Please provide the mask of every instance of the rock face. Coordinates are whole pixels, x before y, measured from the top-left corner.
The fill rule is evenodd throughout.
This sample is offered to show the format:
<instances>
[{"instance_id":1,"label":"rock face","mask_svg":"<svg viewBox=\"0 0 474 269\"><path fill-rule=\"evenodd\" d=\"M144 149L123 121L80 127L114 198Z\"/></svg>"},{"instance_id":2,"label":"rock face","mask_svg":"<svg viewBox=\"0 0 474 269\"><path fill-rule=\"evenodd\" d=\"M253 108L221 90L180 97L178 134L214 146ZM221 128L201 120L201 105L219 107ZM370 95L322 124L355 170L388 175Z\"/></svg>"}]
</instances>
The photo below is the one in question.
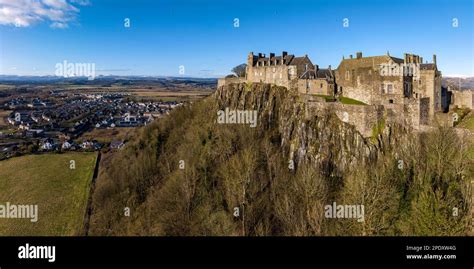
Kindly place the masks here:
<instances>
[{"instance_id":1,"label":"rock face","mask_svg":"<svg viewBox=\"0 0 474 269\"><path fill-rule=\"evenodd\" d=\"M336 112L329 109L325 111L311 109L304 97L283 87L274 86L267 84L248 84L242 83L226 85L218 88L214 95L221 109L258 110L258 131L263 132L271 128L278 129L282 148L288 159L288 163L293 162L295 166L303 162L317 163L325 165L332 165L340 169L365 161L376 156L378 149L383 143L390 142L390 128L384 128L374 139L364 138L352 125L343 122L337 117Z\"/></svg>"}]
</instances>

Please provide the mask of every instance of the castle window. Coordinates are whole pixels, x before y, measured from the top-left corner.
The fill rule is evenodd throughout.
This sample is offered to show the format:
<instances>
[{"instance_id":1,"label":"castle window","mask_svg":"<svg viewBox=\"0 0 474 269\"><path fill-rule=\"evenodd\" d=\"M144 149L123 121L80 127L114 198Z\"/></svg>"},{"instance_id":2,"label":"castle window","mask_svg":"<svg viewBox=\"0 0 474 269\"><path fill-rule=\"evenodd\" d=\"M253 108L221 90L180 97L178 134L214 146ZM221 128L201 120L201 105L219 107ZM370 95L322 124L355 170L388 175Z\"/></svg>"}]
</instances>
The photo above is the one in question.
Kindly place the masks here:
<instances>
[{"instance_id":1,"label":"castle window","mask_svg":"<svg viewBox=\"0 0 474 269\"><path fill-rule=\"evenodd\" d=\"M279 60L276 60L276 64L278 65L279 64Z\"/></svg>"},{"instance_id":2,"label":"castle window","mask_svg":"<svg viewBox=\"0 0 474 269\"><path fill-rule=\"evenodd\" d=\"M381 86L381 93L384 94L386 90L385 89L385 84L382 83Z\"/></svg>"},{"instance_id":3,"label":"castle window","mask_svg":"<svg viewBox=\"0 0 474 269\"><path fill-rule=\"evenodd\" d=\"M387 93L391 94L392 92L393 94L393 86L394 85L390 84L385 85L387 86L386 90L387 88Z\"/></svg>"},{"instance_id":4,"label":"castle window","mask_svg":"<svg viewBox=\"0 0 474 269\"><path fill-rule=\"evenodd\" d=\"M323 83L321 83L320 86L321 90L323 87Z\"/></svg>"},{"instance_id":5,"label":"castle window","mask_svg":"<svg viewBox=\"0 0 474 269\"><path fill-rule=\"evenodd\" d=\"M389 99L389 103L392 104L394 103L393 99Z\"/></svg>"},{"instance_id":6,"label":"castle window","mask_svg":"<svg viewBox=\"0 0 474 269\"><path fill-rule=\"evenodd\" d=\"M345 74L345 79L348 80L350 79L350 72L348 69Z\"/></svg>"}]
</instances>

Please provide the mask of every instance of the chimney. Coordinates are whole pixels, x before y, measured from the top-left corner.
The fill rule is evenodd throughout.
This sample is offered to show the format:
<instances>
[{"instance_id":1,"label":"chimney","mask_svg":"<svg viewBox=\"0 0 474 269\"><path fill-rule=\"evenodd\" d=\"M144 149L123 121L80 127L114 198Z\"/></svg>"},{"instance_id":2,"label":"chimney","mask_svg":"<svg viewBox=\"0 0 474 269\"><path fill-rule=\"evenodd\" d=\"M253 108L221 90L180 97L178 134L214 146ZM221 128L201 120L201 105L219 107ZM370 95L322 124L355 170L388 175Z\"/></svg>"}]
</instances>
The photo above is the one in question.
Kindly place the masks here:
<instances>
[{"instance_id":1,"label":"chimney","mask_svg":"<svg viewBox=\"0 0 474 269\"><path fill-rule=\"evenodd\" d=\"M258 58L262 58L262 53L258 53Z\"/></svg>"},{"instance_id":2,"label":"chimney","mask_svg":"<svg viewBox=\"0 0 474 269\"><path fill-rule=\"evenodd\" d=\"M406 53L404 53L404 63L406 64L408 61L408 54Z\"/></svg>"},{"instance_id":3,"label":"chimney","mask_svg":"<svg viewBox=\"0 0 474 269\"><path fill-rule=\"evenodd\" d=\"M436 58L436 54L433 54L433 62L436 66L437 63Z\"/></svg>"},{"instance_id":4,"label":"chimney","mask_svg":"<svg viewBox=\"0 0 474 269\"><path fill-rule=\"evenodd\" d=\"M420 59L419 63L422 64L423 62L423 57L420 57Z\"/></svg>"},{"instance_id":5,"label":"chimney","mask_svg":"<svg viewBox=\"0 0 474 269\"><path fill-rule=\"evenodd\" d=\"M331 65L329 65L328 68L328 70L332 71L331 70Z\"/></svg>"},{"instance_id":6,"label":"chimney","mask_svg":"<svg viewBox=\"0 0 474 269\"><path fill-rule=\"evenodd\" d=\"M353 60L353 55L352 54L349 56L351 60L352 58Z\"/></svg>"},{"instance_id":7,"label":"chimney","mask_svg":"<svg viewBox=\"0 0 474 269\"><path fill-rule=\"evenodd\" d=\"M271 58L275 57L275 53L271 53L268 55L270 55L269 59L273 59Z\"/></svg>"},{"instance_id":8,"label":"chimney","mask_svg":"<svg viewBox=\"0 0 474 269\"><path fill-rule=\"evenodd\" d=\"M363 58L362 57L362 52L357 52L356 54L356 58L359 59Z\"/></svg>"},{"instance_id":9,"label":"chimney","mask_svg":"<svg viewBox=\"0 0 474 269\"><path fill-rule=\"evenodd\" d=\"M288 55L286 51L282 51L282 56L283 58L287 56Z\"/></svg>"},{"instance_id":10,"label":"chimney","mask_svg":"<svg viewBox=\"0 0 474 269\"><path fill-rule=\"evenodd\" d=\"M254 57L253 52L250 52L248 55L247 61L247 65L249 66L253 66L254 62Z\"/></svg>"}]
</instances>

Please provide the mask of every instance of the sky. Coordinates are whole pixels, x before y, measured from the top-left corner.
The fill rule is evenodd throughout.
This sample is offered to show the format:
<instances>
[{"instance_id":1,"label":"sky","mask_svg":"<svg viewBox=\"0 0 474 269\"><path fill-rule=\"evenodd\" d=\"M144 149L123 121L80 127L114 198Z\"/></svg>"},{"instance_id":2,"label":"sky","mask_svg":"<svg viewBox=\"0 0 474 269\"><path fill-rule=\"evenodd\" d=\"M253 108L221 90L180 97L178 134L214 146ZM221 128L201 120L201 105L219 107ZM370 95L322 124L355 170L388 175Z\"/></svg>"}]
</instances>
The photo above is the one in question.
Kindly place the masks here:
<instances>
[{"instance_id":1,"label":"sky","mask_svg":"<svg viewBox=\"0 0 474 269\"><path fill-rule=\"evenodd\" d=\"M433 53L437 55L438 67L445 75L474 76L474 0L399 0L393 1L369 0L215 0L0 0L0 75L54 75L59 63L94 63L97 75L189 76L194 77L220 77L229 74L232 67L246 62L248 52L275 53L279 55L283 51L300 56L307 54L313 63L325 68L330 65L335 69L343 58L360 51L366 56L383 55L388 52L393 56L403 58L403 53L414 53L431 62Z\"/></svg>"}]
</instances>

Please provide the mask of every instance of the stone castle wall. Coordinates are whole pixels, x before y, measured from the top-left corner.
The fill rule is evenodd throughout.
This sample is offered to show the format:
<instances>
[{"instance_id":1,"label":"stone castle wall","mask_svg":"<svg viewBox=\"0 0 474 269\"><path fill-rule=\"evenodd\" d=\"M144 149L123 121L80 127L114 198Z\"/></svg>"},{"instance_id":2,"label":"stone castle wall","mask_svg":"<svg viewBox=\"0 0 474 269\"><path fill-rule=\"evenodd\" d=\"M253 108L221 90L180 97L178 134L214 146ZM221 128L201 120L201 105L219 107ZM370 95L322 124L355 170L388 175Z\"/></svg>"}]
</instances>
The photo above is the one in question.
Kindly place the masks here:
<instances>
[{"instance_id":1,"label":"stone castle wall","mask_svg":"<svg viewBox=\"0 0 474 269\"><path fill-rule=\"evenodd\" d=\"M364 137L368 137L372 136L372 129L382 120L384 115L383 110L383 106L371 105L351 105L334 102L327 102L322 98L314 98L310 97L307 100L308 114L309 116L322 113L328 110L335 113L340 120L346 123L353 125Z\"/></svg>"},{"instance_id":2,"label":"stone castle wall","mask_svg":"<svg viewBox=\"0 0 474 269\"><path fill-rule=\"evenodd\" d=\"M473 109L474 107L474 90L466 90L462 91L454 90L452 92L452 104L461 108L466 108Z\"/></svg>"},{"instance_id":3,"label":"stone castle wall","mask_svg":"<svg viewBox=\"0 0 474 269\"><path fill-rule=\"evenodd\" d=\"M337 102L326 102L323 98L306 95L306 101L308 108L308 116L319 114L327 110L334 112L338 117L342 121L352 125L365 137L369 137L373 135L373 129L383 121L386 124L401 124L409 126L415 130L420 130L428 124L429 116L429 98L423 98L419 100L411 100L401 104L371 105L354 105L344 104Z\"/></svg>"},{"instance_id":4,"label":"stone castle wall","mask_svg":"<svg viewBox=\"0 0 474 269\"><path fill-rule=\"evenodd\" d=\"M225 85L231 84L235 84L244 83L248 81L244 78L238 77L232 77L230 78L222 78L218 79L217 88L219 88Z\"/></svg>"},{"instance_id":5,"label":"stone castle wall","mask_svg":"<svg viewBox=\"0 0 474 269\"><path fill-rule=\"evenodd\" d=\"M267 66L255 67L247 66L246 75L248 81L253 82L260 82L272 84L289 88L289 81L294 78L290 75L294 72L296 76L296 69L294 70L294 66L278 65Z\"/></svg>"},{"instance_id":6,"label":"stone castle wall","mask_svg":"<svg viewBox=\"0 0 474 269\"><path fill-rule=\"evenodd\" d=\"M334 85L330 83L325 79L298 79L297 86L298 92L304 94L323 95L327 95L332 96L334 92Z\"/></svg>"}]
</instances>

